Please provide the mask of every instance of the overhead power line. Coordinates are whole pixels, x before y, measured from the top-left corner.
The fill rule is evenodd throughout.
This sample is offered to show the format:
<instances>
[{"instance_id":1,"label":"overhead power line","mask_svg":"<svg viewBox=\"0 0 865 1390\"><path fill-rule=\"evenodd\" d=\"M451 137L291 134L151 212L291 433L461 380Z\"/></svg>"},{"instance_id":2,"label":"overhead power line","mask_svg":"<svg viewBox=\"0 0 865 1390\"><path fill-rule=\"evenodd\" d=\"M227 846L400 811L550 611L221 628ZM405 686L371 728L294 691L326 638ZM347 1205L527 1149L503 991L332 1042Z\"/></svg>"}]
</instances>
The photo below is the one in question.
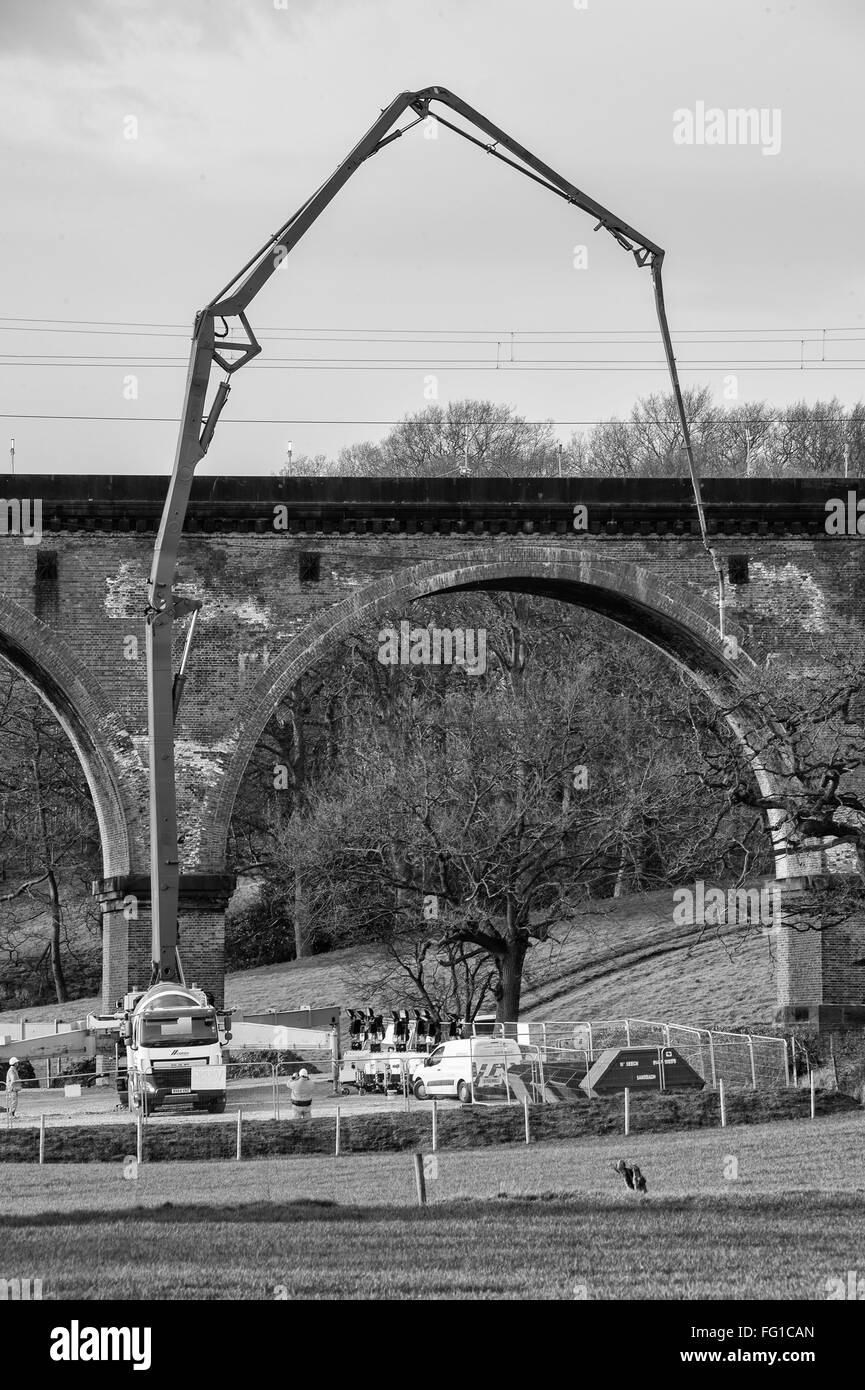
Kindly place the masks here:
<instances>
[{"instance_id":1,"label":"overhead power line","mask_svg":"<svg viewBox=\"0 0 865 1390\"><path fill-rule=\"evenodd\" d=\"M395 426L403 423L405 418L384 420L317 419L298 417L250 417L238 418L223 417L221 425L317 425L358 427ZM180 417L163 417L132 415L50 414L46 413L0 412L0 418L13 419L138 423L159 423L177 425ZM640 428L651 426L669 427L675 423L669 419L573 419L558 419L549 418L541 420L522 420L526 425L561 427L582 427L614 424L621 427ZM792 417L777 415L773 416L735 417L738 425L785 424ZM721 420L714 423L700 423L700 429L721 428L725 422Z\"/></svg>"},{"instance_id":2,"label":"overhead power line","mask_svg":"<svg viewBox=\"0 0 865 1390\"><path fill-rule=\"evenodd\" d=\"M580 360L554 363L506 362L482 364L474 362L434 361L420 359L412 364L309 362L290 360L290 365L284 366L277 362L256 364L251 370L259 372L287 370L324 373L347 373L444 372L502 374L566 372L599 372L603 373L666 372L666 364L641 361L593 363ZM757 359L745 360L706 361L678 359L682 369L734 373L741 370L758 369L766 373L788 372L825 374L840 371L863 371L865 359L796 362ZM53 370L67 368L82 370L113 367L111 363L2 361L0 368ZM123 360L129 368L138 365L140 370L183 370L183 364L163 363L146 363L140 366L136 359Z\"/></svg>"},{"instance_id":3,"label":"overhead power line","mask_svg":"<svg viewBox=\"0 0 865 1390\"><path fill-rule=\"evenodd\" d=\"M373 346L415 346L427 342L439 348L451 344L461 347L476 346L492 347L589 346L619 345L633 347L655 344L655 336L647 332L638 335L622 335L602 329L588 336L579 330L549 330L547 336L518 333L497 336L469 337L454 335L373 336L348 334L336 336L316 334L290 333L275 335L259 334L262 342L288 342L315 343L323 345L366 344ZM736 342L754 346L783 344L792 346L811 345L831 347L844 343L865 343L865 330L857 336L835 334L825 338L821 335L752 337L746 333L727 338L716 335L692 337L680 333L675 340L680 344L710 346L716 343L727 347ZM188 338L183 335L170 333L136 332L121 333L108 330L34 329L22 330L0 324L0 332L48 333L119 337L133 337ZM41 353L32 355L73 355Z\"/></svg>"},{"instance_id":4,"label":"overhead power line","mask_svg":"<svg viewBox=\"0 0 865 1390\"><path fill-rule=\"evenodd\" d=\"M378 333L478 333L505 337L512 333L524 334L551 333L583 333L587 335L609 333L631 334L652 332L647 328L633 329L608 328L602 329L543 329L487 328L430 329L418 327L382 328L366 325L321 327L308 327L293 325L290 329L271 326L261 328L260 332L335 333L373 332ZM164 323L138 320L114 321L97 319L31 318L20 316L0 316L0 324L69 325L79 327L90 324L123 329L151 328L191 332L191 324ZM842 332L865 333L865 324L832 328L810 325L806 327L787 326L739 328L725 327L681 330L687 332L728 334L741 332L748 333L780 332L799 336L811 334L819 335Z\"/></svg>"}]
</instances>

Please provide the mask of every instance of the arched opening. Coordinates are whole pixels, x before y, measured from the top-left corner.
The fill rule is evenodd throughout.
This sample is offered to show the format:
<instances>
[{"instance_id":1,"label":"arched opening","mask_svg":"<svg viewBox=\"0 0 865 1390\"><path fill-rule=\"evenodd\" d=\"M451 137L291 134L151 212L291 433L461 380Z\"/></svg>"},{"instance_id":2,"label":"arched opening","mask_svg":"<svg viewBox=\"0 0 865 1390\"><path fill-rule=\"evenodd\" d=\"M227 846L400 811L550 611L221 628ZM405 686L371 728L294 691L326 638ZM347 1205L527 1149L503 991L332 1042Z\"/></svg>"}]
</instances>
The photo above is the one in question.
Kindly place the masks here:
<instances>
[{"instance_id":1,"label":"arched opening","mask_svg":"<svg viewBox=\"0 0 865 1390\"><path fill-rule=\"evenodd\" d=\"M770 742L775 747L774 758L783 760L777 737L769 739L758 712L749 710L747 692L757 668L744 649L743 634L731 630L723 640L716 627L716 607L696 589L668 583L632 562L606 561L599 553L547 546L480 547L456 556L404 568L323 611L290 643L261 675L249 694L244 720L237 730L233 755L203 814L205 863L218 867L223 864L231 812L250 756L282 699L304 672L359 624L424 597L475 590L504 590L540 594L600 614L648 641L678 665L714 701L726 710L730 727L747 752L753 774L764 797L778 792L777 771L760 753ZM777 856L784 852L782 819L770 811L767 817Z\"/></svg>"},{"instance_id":2,"label":"arched opening","mask_svg":"<svg viewBox=\"0 0 865 1390\"><path fill-rule=\"evenodd\" d=\"M118 760L124 757L130 785L140 770L140 763L111 706L110 701L93 676L55 631L8 599L0 600L0 657L36 691L68 737L83 768L98 820L102 849L104 875L125 874L139 867L135 831L139 822L140 805L129 784L124 787Z\"/></svg>"},{"instance_id":3,"label":"arched opening","mask_svg":"<svg viewBox=\"0 0 865 1390\"><path fill-rule=\"evenodd\" d=\"M729 713L741 743L752 750L763 746L747 723L747 688L756 668L737 644L731 659L729 638L724 643L713 626L713 609L696 591L657 583L656 577L633 565L603 563L603 558L545 546L511 547L508 557L497 547L472 550L455 566L427 565L391 577L321 614L265 674L270 689L290 696L280 713L302 725L309 695L319 702L310 727L321 726L322 692L340 683L338 647L342 638L351 637L344 648L346 680L358 657L363 668L375 667L376 618L391 625L398 616L418 612L418 600L423 600L418 632L429 619L472 623L473 594L533 595L549 602L559 613L559 627L563 633L569 626L568 612L574 613L573 630L581 628L577 609L597 615L601 623L583 622L611 639L610 623L628 629L642 641L629 644L650 656L643 643L657 649L651 661L651 680L663 684L665 664L674 663ZM321 773L321 787L313 786L301 776L284 803L300 809L286 840L269 825L261 842L276 848L275 858L268 851L248 857L265 873L261 914L250 913L247 921L231 928L233 969L270 962L251 953L261 946L274 946L284 952L270 958L277 963L303 953L305 926L312 922L309 950L341 949L356 936L359 944L366 925L356 930L345 920L353 914L356 921L375 927L388 920L390 891L399 877L415 883L395 889L395 921L411 917L417 923L419 882L426 884L430 861L416 835L404 834L400 822L401 785L415 784L420 760L412 760L418 748L409 746L402 760L393 741L385 751L397 773L394 781L374 761L377 735L374 722L361 722L370 739L358 739L356 726L345 746L355 750L348 762L338 753L329 765L314 754L315 778ZM636 892L645 893L645 883L667 884L666 899L671 900L674 885L688 882L687 862L691 864L692 881L703 876L715 883L736 882L740 865L734 864L729 879L730 860L715 858L709 871L694 872L693 863L705 864L688 848L689 859L657 850L657 839L647 832L642 806L635 806L622 826L621 847L610 848L610 838L590 848L591 864L574 883L576 893L611 895L612 887L628 884L624 857L634 843L645 843L656 858L638 878ZM447 705L433 705L433 722L426 722L430 766L443 751L448 760L455 743L459 744L462 729L449 723L455 708L446 695ZM501 776L494 750L497 740L508 742L507 714L503 723L482 726L480 744L486 751L485 782L508 794L515 782ZM546 861L554 861L560 846L570 854L582 831L573 831L575 801L589 801L569 793L562 782L573 823L563 832L553 819L544 823ZM269 785L270 766L257 747L249 781L242 791L241 821ZM600 766L598 755L618 768L611 785L625 787L634 764L613 759L616 742L604 724L600 749L597 738L592 749L593 767ZM711 801L692 799L689 825L695 827L695 843L715 819ZM356 797L355 768L370 769L380 778L371 804ZM358 862L365 854L372 863L381 863L385 886L373 886ZM479 883L474 866L466 868L470 853L454 854L452 841L445 852L452 863L457 856L468 877ZM447 614L436 619L431 612L436 600L462 600L460 617L451 618L457 604L444 604ZM252 705L258 719L270 700L261 683L255 690ZM753 766L760 789L771 790L772 777L766 766ZM568 640L568 654L564 669L574 671L580 665L578 649ZM544 729L544 702L532 705L536 729ZM430 779L457 785L449 760L443 778L433 770ZM771 854L761 853L758 874L771 873ZM674 826L682 800L675 793L666 800L676 808L668 823ZM475 751L470 738L462 743L467 768ZM555 790L540 807L541 815L557 805ZM264 733L269 753L278 741L271 726ZM767 957L767 941L751 936L756 951ZM438 712L448 729L440 739L434 722ZM451 904L468 901L461 888L448 899ZM637 732L640 709L631 718L629 739ZM284 815L276 796L272 812L278 824ZM510 990L519 1008L519 982L515 977ZM340 844L351 846L354 865L340 851ZM491 934L477 930L472 940L494 940ZM492 873L483 874L484 893L495 880ZM266 919L270 936L258 935L262 920ZM354 720L341 715L336 726L344 728ZM570 762L578 756L577 746L568 744ZM340 820L339 800L351 810ZM307 849L307 845L317 845L318 863ZM517 958L513 974L518 977L524 960ZM370 826L377 840L371 848L367 841ZM675 863L680 871L667 878L668 866ZM663 793L677 780L667 775ZM377 806L388 806L388 811L379 818ZM240 730L240 743L246 735L253 741L249 730ZM390 859L392 851L398 862L392 870ZM496 691L488 686L490 700L495 700ZM497 960L493 946L484 948ZM233 956L238 945L244 954ZM661 951L672 949L664 941ZM767 959L760 962L765 974ZM560 915L559 926L568 920ZM352 907L344 911L349 897ZM404 946L407 932L399 940ZM622 894L632 891L625 885Z\"/></svg>"},{"instance_id":4,"label":"arched opening","mask_svg":"<svg viewBox=\"0 0 865 1390\"><path fill-rule=\"evenodd\" d=\"M90 891L94 879L128 871L132 855L131 827L135 810L124 796L112 756L121 742L105 696L56 633L6 599L0 605L0 736L3 740L2 777L3 880L0 886L2 933L0 960L3 999L11 1005L30 1005L94 993L102 966L99 909Z\"/></svg>"}]
</instances>

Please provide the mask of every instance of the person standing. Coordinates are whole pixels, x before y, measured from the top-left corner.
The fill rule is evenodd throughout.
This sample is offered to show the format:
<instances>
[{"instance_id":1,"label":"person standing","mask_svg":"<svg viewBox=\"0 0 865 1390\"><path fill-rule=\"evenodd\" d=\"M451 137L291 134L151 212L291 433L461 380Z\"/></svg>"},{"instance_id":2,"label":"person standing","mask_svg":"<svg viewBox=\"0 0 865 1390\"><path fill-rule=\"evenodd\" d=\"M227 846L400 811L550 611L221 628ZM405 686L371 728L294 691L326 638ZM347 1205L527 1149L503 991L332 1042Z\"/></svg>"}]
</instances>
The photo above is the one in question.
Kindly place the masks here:
<instances>
[{"instance_id":1,"label":"person standing","mask_svg":"<svg viewBox=\"0 0 865 1390\"><path fill-rule=\"evenodd\" d=\"M14 1118L17 1112L18 1100L18 1094L22 1085L18 1069L18 1057L10 1057L6 1078L6 1110L8 1118Z\"/></svg>"},{"instance_id":2,"label":"person standing","mask_svg":"<svg viewBox=\"0 0 865 1390\"><path fill-rule=\"evenodd\" d=\"M306 1068L302 1068L289 1084L289 1090L294 1118L311 1119L311 1112L314 1089Z\"/></svg>"}]
</instances>

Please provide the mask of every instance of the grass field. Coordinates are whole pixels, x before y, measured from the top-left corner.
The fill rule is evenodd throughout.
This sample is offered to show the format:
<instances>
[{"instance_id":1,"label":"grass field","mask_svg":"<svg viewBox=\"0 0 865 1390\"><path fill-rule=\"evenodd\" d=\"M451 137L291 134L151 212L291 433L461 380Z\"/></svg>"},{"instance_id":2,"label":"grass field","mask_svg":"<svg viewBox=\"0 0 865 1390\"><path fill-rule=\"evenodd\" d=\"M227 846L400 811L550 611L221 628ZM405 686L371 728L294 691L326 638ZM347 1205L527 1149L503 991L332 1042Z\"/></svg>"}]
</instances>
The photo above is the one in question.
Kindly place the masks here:
<instances>
[{"instance_id":1,"label":"grass field","mask_svg":"<svg viewBox=\"0 0 865 1390\"><path fill-rule=\"evenodd\" d=\"M865 1233L865 1119L859 1111L828 1119L785 1121L730 1130L597 1138L527 1147L443 1153L427 1209L415 1206L411 1158L405 1154L142 1165L137 1180L123 1178L124 1163L6 1168L6 1211L0 1222L5 1277L42 1278L49 1298L261 1298L286 1297L495 1298L662 1298L826 1298L826 1281L858 1265ZM620 1155L637 1160L649 1178L650 1196L643 1200L628 1192L608 1165Z\"/></svg>"},{"instance_id":2,"label":"grass field","mask_svg":"<svg viewBox=\"0 0 865 1390\"><path fill-rule=\"evenodd\" d=\"M181 1120L161 1114L146 1122L143 1143L150 1163L230 1158L237 1150L233 1118L187 1116ZM101 1123L98 1114L85 1124L58 1117L45 1129L45 1164L116 1161L136 1146L135 1126L126 1111ZM422 1151L431 1141L431 1106L415 1103L408 1114L396 1109L359 1113L356 1101L354 1112L342 1118L340 1137L342 1153ZM524 1117L521 1105L450 1106L438 1110L437 1141L442 1150L465 1150L485 1146L500 1146L524 1143ZM530 1108L530 1130L535 1143L624 1133L624 1102L621 1093ZM335 1115L314 1113L309 1123L247 1117L243 1125L243 1153L250 1158L333 1154L335 1142ZM712 1091L634 1094L630 1105L631 1134L720 1127L719 1096ZM729 1128L805 1117L810 1111L810 1095L804 1090L754 1091L742 1087L727 1093L727 1119ZM40 1092L27 1092L13 1125L0 1124L0 1162L32 1163L39 1158L38 1115ZM842 1092L818 1092L816 1109L820 1117L861 1110L856 1100Z\"/></svg>"}]
</instances>

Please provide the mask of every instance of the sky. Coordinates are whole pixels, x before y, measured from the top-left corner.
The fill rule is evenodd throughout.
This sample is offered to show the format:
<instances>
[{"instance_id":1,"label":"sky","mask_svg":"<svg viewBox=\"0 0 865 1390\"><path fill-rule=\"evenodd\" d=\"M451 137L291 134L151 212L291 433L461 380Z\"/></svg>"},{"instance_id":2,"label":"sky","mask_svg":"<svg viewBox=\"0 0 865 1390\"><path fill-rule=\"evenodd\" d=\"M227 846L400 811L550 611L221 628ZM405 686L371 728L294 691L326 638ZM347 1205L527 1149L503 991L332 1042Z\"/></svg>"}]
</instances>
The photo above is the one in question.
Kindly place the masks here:
<instances>
[{"instance_id":1,"label":"sky","mask_svg":"<svg viewBox=\"0 0 865 1390\"><path fill-rule=\"evenodd\" d=\"M4 250L0 263L0 467L23 473L167 473L172 465L193 317L335 168L398 91L435 85L449 88L587 193L663 247L667 306L684 385L707 385L720 405L767 398L779 411L798 399L860 399L865 361L865 271L861 254L864 6L857 0L764 3L754 0L237 0L0 0L0 170ZM348 443L378 439L404 414L469 396L506 403L531 420L552 419L562 440L583 423L628 413L636 397L667 387L648 274L587 216L446 130L418 126L357 171L248 310L264 352L237 376L203 472L269 474L300 454L335 454ZM763 134L739 142L725 114L741 107L763 112Z\"/></svg>"}]
</instances>

